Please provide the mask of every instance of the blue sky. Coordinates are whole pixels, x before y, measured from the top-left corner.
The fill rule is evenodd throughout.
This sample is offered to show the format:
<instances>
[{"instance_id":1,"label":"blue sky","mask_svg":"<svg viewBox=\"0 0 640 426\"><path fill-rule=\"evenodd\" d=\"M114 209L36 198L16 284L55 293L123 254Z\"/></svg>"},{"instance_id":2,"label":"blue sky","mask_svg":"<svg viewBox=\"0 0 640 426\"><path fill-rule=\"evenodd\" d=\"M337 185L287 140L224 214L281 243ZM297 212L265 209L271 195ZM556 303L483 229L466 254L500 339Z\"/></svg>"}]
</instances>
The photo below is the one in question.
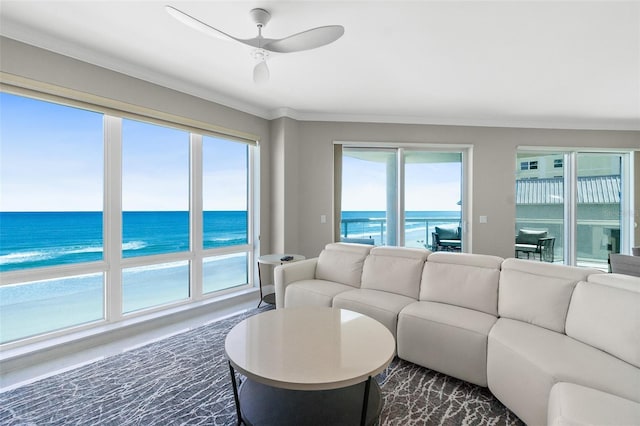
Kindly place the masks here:
<instances>
[{"instance_id":1,"label":"blue sky","mask_svg":"<svg viewBox=\"0 0 640 426\"><path fill-rule=\"evenodd\" d=\"M2 211L27 211L102 210L103 159L102 136L102 116L99 114L37 101L0 92L0 207Z\"/></svg>"},{"instance_id":2,"label":"blue sky","mask_svg":"<svg viewBox=\"0 0 640 426\"><path fill-rule=\"evenodd\" d=\"M0 92L0 211L101 211L103 204L103 133L102 114L7 94ZM123 123L123 184L122 193L123 211L189 210L189 134L183 131L125 119ZM247 208L246 189L247 145L210 137L203 137L204 210L243 210ZM460 163L427 163L423 164L407 164L405 206L406 211L459 210L460 190ZM386 210L386 173L384 163L372 163L345 156L343 171L343 210Z\"/></svg>"},{"instance_id":3,"label":"blue sky","mask_svg":"<svg viewBox=\"0 0 640 426\"><path fill-rule=\"evenodd\" d=\"M0 92L0 211L101 211L103 204L103 127L101 114L7 94ZM129 120L123 120L123 210L189 210L189 136L187 132ZM204 142L204 210L244 210L247 205L245 191L247 146L240 143L205 137Z\"/></svg>"},{"instance_id":4,"label":"blue sky","mask_svg":"<svg viewBox=\"0 0 640 426\"><path fill-rule=\"evenodd\" d=\"M461 207L457 204L461 199L461 163L410 163L405 166L405 211L459 211ZM342 211L386 211L386 191L387 179L386 164L382 162L365 161L345 155L343 162Z\"/></svg>"}]
</instances>

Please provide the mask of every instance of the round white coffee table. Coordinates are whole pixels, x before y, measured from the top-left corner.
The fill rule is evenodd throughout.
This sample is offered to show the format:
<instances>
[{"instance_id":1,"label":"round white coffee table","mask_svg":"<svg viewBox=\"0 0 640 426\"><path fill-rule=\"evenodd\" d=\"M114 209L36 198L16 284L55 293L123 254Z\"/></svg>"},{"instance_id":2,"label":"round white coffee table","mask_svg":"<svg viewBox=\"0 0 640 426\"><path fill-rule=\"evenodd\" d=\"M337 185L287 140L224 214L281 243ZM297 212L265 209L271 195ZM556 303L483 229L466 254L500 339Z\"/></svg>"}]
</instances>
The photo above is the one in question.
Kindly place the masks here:
<instances>
[{"instance_id":1,"label":"round white coffee table","mask_svg":"<svg viewBox=\"0 0 640 426\"><path fill-rule=\"evenodd\" d=\"M306 260L305 256L296 254L286 254L283 253L279 254L270 254L259 256L257 260L258 264L259 289L260 291L260 299L258 307L264 302L270 304L275 305L275 293L270 293L263 296L263 286L260 266L261 264L268 265L279 265L296 262L302 260ZM282 260L287 259L289 260Z\"/></svg>"},{"instance_id":2,"label":"round white coffee table","mask_svg":"<svg viewBox=\"0 0 640 426\"><path fill-rule=\"evenodd\" d=\"M247 318L235 326L227 335L225 349L229 362L239 423L252 424L374 424L379 416L382 404L380 388L372 377L383 371L394 357L395 339L387 328L374 319L352 311L322 307L305 307L272 310ZM247 377L237 390L235 370Z\"/></svg>"}]
</instances>

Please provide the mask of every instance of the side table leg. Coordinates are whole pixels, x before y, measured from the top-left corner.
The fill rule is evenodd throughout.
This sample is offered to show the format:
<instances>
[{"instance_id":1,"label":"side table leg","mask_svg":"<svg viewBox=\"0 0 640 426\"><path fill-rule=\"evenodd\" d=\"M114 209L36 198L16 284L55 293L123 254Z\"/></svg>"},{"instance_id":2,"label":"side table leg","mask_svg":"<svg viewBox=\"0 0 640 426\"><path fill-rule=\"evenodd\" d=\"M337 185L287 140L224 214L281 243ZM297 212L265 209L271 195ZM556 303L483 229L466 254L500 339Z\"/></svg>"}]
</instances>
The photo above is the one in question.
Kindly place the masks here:
<instances>
[{"instance_id":1,"label":"side table leg","mask_svg":"<svg viewBox=\"0 0 640 426\"><path fill-rule=\"evenodd\" d=\"M257 266L258 270L259 284L260 300L258 305L257 308L259 308L263 300L262 286L261 273L260 263L258 261Z\"/></svg>"},{"instance_id":2,"label":"side table leg","mask_svg":"<svg viewBox=\"0 0 640 426\"><path fill-rule=\"evenodd\" d=\"M363 404L361 418L361 426L365 426L366 425L366 421L368 408L368 402L369 398L370 388L372 378L370 375L365 383L365 387Z\"/></svg>"},{"instance_id":3,"label":"side table leg","mask_svg":"<svg viewBox=\"0 0 640 426\"><path fill-rule=\"evenodd\" d=\"M228 362L229 367L230 371L233 389L234 399L236 408L237 418L237 425L240 426L242 423L242 419L238 394L238 391L236 379L234 368L232 366L230 362Z\"/></svg>"}]
</instances>

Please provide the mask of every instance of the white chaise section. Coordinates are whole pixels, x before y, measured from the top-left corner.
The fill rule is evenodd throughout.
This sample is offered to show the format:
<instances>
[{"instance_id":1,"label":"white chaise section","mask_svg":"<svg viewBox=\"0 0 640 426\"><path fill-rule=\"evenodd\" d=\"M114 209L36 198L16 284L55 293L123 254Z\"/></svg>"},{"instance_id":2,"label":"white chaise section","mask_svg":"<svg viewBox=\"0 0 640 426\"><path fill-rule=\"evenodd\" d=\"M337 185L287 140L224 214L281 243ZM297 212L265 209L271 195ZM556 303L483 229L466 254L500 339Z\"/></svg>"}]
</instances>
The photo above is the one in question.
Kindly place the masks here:
<instances>
[{"instance_id":1,"label":"white chaise section","mask_svg":"<svg viewBox=\"0 0 640 426\"><path fill-rule=\"evenodd\" d=\"M573 290L578 282L586 280L587 276L601 272L596 270L517 259L508 259L503 262L499 285L498 320L490 331L488 340L487 377L488 386L492 393L526 423L532 425L546 424L548 399L552 385L558 381L573 381L568 379L575 376L589 377L592 382L607 381L614 387L616 381L636 370L630 365L625 366L613 358L598 350L571 339L564 334L566 318ZM595 365L598 369L588 368Z\"/></svg>"},{"instance_id":2,"label":"white chaise section","mask_svg":"<svg viewBox=\"0 0 640 426\"><path fill-rule=\"evenodd\" d=\"M339 293L360 287L363 265L366 257L372 249L371 245L344 243L331 243L326 245L319 257L276 267L274 273L277 308L304 306L332 306L333 298Z\"/></svg>"},{"instance_id":3,"label":"white chaise section","mask_svg":"<svg viewBox=\"0 0 640 426\"><path fill-rule=\"evenodd\" d=\"M640 403L619 397L593 389L571 383L560 382L554 385L550 395L547 422L548 426L571 426L586 425L613 426L635 426L640 425Z\"/></svg>"},{"instance_id":4,"label":"white chaise section","mask_svg":"<svg viewBox=\"0 0 640 426\"><path fill-rule=\"evenodd\" d=\"M424 268L421 285L420 300L405 307L399 314L398 327L398 356L404 359L426 367L481 386L487 386L486 369L487 339L490 329L497 320L498 298L498 287L502 258L493 256L455 253L437 252L429 256Z\"/></svg>"},{"instance_id":5,"label":"white chaise section","mask_svg":"<svg viewBox=\"0 0 640 426\"><path fill-rule=\"evenodd\" d=\"M360 288L340 293L334 297L333 306L339 308L352 310L369 316L379 321L391 331L394 337L396 337L398 313L407 305L418 300L421 277L425 261L431 252L425 249L417 249L398 247L374 247L364 262L362 281Z\"/></svg>"}]
</instances>

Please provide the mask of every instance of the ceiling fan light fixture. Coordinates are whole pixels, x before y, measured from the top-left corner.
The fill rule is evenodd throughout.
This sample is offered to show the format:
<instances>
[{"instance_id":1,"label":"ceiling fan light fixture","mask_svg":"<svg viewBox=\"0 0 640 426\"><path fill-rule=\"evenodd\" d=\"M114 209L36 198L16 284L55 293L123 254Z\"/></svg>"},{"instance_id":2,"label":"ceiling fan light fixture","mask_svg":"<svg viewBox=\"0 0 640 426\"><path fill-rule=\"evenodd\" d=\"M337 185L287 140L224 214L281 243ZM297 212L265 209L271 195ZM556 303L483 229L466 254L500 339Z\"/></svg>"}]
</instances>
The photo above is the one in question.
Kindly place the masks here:
<instances>
[{"instance_id":1,"label":"ceiling fan light fixture","mask_svg":"<svg viewBox=\"0 0 640 426\"><path fill-rule=\"evenodd\" d=\"M262 60L255 65L253 72L253 77L254 83L259 84L264 84L269 81L270 73L266 61Z\"/></svg>"},{"instance_id":2,"label":"ceiling fan light fixture","mask_svg":"<svg viewBox=\"0 0 640 426\"><path fill-rule=\"evenodd\" d=\"M253 72L253 77L254 83L259 84L264 84L268 81L270 77L270 73L267 65L266 60L269 56L269 52L264 49L260 48L256 48L251 51L251 55L256 62Z\"/></svg>"},{"instance_id":3,"label":"ceiling fan light fixture","mask_svg":"<svg viewBox=\"0 0 640 426\"><path fill-rule=\"evenodd\" d=\"M267 50L260 48L256 48L251 51L251 55L254 59L254 60L258 62L263 61L267 61L265 60L269 57L269 53Z\"/></svg>"}]
</instances>

